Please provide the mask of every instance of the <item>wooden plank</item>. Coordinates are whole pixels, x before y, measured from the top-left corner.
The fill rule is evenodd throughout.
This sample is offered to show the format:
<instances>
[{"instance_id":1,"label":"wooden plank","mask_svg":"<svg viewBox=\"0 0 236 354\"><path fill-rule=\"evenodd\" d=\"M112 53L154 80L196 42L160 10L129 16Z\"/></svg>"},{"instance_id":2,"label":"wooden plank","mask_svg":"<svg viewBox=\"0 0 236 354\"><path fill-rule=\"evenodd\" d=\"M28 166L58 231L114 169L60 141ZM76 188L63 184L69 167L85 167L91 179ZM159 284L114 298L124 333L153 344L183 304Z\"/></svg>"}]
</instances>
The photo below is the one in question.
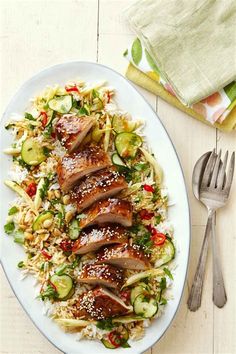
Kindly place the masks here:
<instances>
[{"instance_id":1,"label":"wooden plank","mask_svg":"<svg viewBox=\"0 0 236 354\"><path fill-rule=\"evenodd\" d=\"M152 354L202 354L208 354L213 353L213 305L211 299L211 254L209 254L207 265L207 270L205 279L201 309L194 313L189 311L187 307L187 301L190 285L192 283L199 252L203 237L205 228L204 226L193 226L192 231L191 257L190 260L187 284L183 295L182 302L178 311L177 315L169 329L160 341L153 347Z\"/></svg>"},{"instance_id":2,"label":"wooden plank","mask_svg":"<svg viewBox=\"0 0 236 354\"><path fill-rule=\"evenodd\" d=\"M235 338L236 318L236 285L235 278L236 260L235 256L236 252L236 217L235 219L236 211L235 203L236 197L236 177L235 175L230 195L230 198L226 206L221 209L217 212L216 233L218 242L222 267L228 299L228 301L223 309L214 308L214 353L219 354L227 354L236 353L236 342ZM217 148L222 150L224 155L227 149L231 153L236 150L236 132L229 134L219 132L217 136Z\"/></svg>"}]
</instances>

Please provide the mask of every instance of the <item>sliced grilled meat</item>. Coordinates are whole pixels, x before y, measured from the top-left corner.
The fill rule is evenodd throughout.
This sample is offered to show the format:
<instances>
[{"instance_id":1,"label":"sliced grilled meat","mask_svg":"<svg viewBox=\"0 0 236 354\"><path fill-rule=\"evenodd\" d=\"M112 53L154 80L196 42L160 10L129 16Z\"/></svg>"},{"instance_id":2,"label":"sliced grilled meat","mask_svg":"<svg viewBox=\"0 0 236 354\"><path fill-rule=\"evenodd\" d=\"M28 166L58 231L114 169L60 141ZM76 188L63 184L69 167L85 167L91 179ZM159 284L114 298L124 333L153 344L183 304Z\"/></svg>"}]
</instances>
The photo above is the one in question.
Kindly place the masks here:
<instances>
[{"instance_id":1,"label":"sliced grilled meat","mask_svg":"<svg viewBox=\"0 0 236 354\"><path fill-rule=\"evenodd\" d=\"M99 320L122 315L132 311L132 307L127 305L118 297L108 290L101 287L97 287L96 289L90 290L79 297L74 314L75 318L89 318Z\"/></svg>"},{"instance_id":2,"label":"sliced grilled meat","mask_svg":"<svg viewBox=\"0 0 236 354\"><path fill-rule=\"evenodd\" d=\"M119 174L114 167L111 167L97 172L92 175L90 175L79 184L74 187L70 194L73 202L77 203L77 211L80 212L84 209L88 207L96 201L107 198L113 196L128 186L123 176L119 175Z\"/></svg>"},{"instance_id":3,"label":"sliced grilled meat","mask_svg":"<svg viewBox=\"0 0 236 354\"><path fill-rule=\"evenodd\" d=\"M110 198L108 199L102 200L94 203L90 208L84 211L84 217L80 221L80 227L81 229L91 225L97 224L110 223L115 223L120 224L126 227L132 226L132 204L128 201L115 198Z\"/></svg>"},{"instance_id":4,"label":"sliced grilled meat","mask_svg":"<svg viewBox=\"0 0 236 354\"><path fill-rule=\"evenodd\" d=\"M140 248L139 246L135 245L132 246L126 243L124 244L111 246L105 248L98 253L97 258L97 264L105 263L115 265L124 268L138 270L144 270L150 268L150 264L148 258Z\"/></svg>"},{"instance_id":5,"label":"sliced grilled meat","mask_svg":"<svg viewBox=\"0 0 236 354\"><path fill-rule=\"evenodd\" d=\"M78 282L92 284L99 284L112 288L120 288L122 284L123 278L123 270L113 266L105 264L88 264L83 267L78 279L77 280Z\"/></svg>"},{"instance_id":6,"label":"sliced grilled meat","mask_svg":"<svg viewBox=\"0 0 236 354\"><path fill-rule=\"evenodd\" d=\"M57 136L61 143L68 151L70 153L76 150L79 145L85 137L91 128L95 121L95 118L92 116L85 116L79 117L74 114L64 114L58 121L56 125L56 130Z\"/></svg>"},{"instance_id":7,"label":"sliced grilled meat","mask_svg":"<svg viewBox=\"0 0 236 354\"><path fill-rule=\"evenodd\" d=\"M99 148L90 146L86 148L80 152L76 152L70 155L65 155L61 160L58 165L57 170L59 184L63 191L67 191L74 186L75 183L84 176L102 169L112 164L109 156L106 152Z\"/></svg>"},{"instance_id":8,"label":"sliced grilled meat","mask_svg":"<svg viewBox=\"0 0 236 354\"><path fill-rule=\"evenodd\" d=\"M127 242L128 238L128 233L126 229L121 226L115 225L107 225L107 226L95 228L96 227L91 227L81 232L79 239L75 241L72 251L78 254L83 254L88 252L92 252L97 250L101 247L108 244L121 243Z\"/></svg>"}]
</instances>

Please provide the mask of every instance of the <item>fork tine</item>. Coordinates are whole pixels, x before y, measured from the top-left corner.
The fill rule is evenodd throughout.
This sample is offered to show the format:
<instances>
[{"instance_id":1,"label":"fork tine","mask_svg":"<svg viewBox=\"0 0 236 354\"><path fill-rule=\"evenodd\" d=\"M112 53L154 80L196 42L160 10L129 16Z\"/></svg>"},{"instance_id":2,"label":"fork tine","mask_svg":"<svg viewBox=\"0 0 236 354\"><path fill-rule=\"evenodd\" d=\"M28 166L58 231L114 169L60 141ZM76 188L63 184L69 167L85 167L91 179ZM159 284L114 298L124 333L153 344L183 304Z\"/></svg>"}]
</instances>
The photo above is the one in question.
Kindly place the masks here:
<instances>
[{"instance_id":1,"label":"fork tine","mask_svg":"<svg viewBox=\"0 0 236 354\"><path fill-rule=\"evenodd\" d=\"M229 194L232 183L234 173L235 159L235 152L233 152L231 156L230 162L228 170L228 174L226 182L224 189L225 190L226 190L228 194Z\"/></svg>"},{"instance_id":2,"label":"fork tine","mask_svg":"<svg viewBox=\"0 0 236 354\"><path fill-rule=\"evenodd\" d=\"M228 150L227 150L224 157L223 163L220 167L220 171L218 175L217 182L217 188L222 189L224 184L225 174L226 168L228 157Z\"/></svg>"},{"instance_id":3,"label":"fork tine","mask_svg":"<svg viewBox=\"0 0 236 354\"><path fill-rule=\"evenodd\" d=\"M210 187L213 188L217 187L216 186L217 177L219 172L219 168L221 159L221 149L219 153L217 156L212 175L210 183Z\"/></svg>"},{"instance_id":4,"label":"fork tine","mask_svg":"<svg viewBox=\"0 0 236 354\"><path fill-rule=\"evenodd\" d=\"M203 175L201 183L201 186L208 186L209 182L210 174L214 165L215 161L215 149L213 149L209 158L206 165Z\"/></svg>"}]
</instances>

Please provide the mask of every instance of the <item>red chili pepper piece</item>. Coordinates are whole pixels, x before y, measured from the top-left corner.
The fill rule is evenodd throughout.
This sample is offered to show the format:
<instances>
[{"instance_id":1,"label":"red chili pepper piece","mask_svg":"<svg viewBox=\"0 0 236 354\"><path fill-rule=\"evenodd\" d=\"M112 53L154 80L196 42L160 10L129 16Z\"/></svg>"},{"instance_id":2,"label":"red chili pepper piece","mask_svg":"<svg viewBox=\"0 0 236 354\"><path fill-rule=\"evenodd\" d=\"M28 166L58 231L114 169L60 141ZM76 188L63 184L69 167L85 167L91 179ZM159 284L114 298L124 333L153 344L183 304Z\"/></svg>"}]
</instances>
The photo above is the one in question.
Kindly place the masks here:
<instances>
[{"instance_id":1,"label":"red chili pepper piece","mask_svg":"<svg viewBox=\"0 0 236 354\"><path fill-rule=\"evenodd\" d=\"M149 213L146 209L142 209L139 213L141 219L144 220L150 220L154 215L154 213L150 212Z\"/></svg>"},{"instance_id":2,"label":"red chili pepper piece","mask_svg":"<svg viewBox=\"0 0 236 354\"><path fill-rule=\"evenodd\" d=\"M71 240L63 240L59 245L61 249L65 252L69 252L73 250L72 249L74 244Z\"/></svg>"},{"instance_id":3,"label":"red chili pepper piece","mask_svg":"<svg viewBox=\"0 0 236 354\"><path fill-rule=\"evenodd\" d=\"M165 240L166 240L166 236L162 233L158 232L155 232L157 233L151 236L151 240L153 241L156 246L160 246L160 245L164 244Z\"/></svg>"},{"instance_id":4,"label":"red chili pepper piece","mask_svg":"<svg viewBox=\"0 0 236 354\"><path fill-rule=\"evenodd\" d=\"M42 111L43 112L40 112L41 117L42 115L42 120L41 120L43 128L44 127L45 127L47 123L48 119L47 113Z\"/></svg>"},{"instance_id":5,"label":"red chili pepper piece","mask_svg":"<svg viewBox=\"0 0 236 354\"><path fill-rule=\"evenodd\" d=\"M57 293L57 288L49 279L48 282L53 288Z\"/></svg>"},{"instance_id":6,"label":"red chili pepper piece","mask_svg":"<svg viewBox=\"0 0 236 354\"><path fill-rule=\"evenodd\" d=\"M153 187L150 185L145 184L143 187L145 191L150 192L154 193L153 192L155 191Z\"/></svg>"},{"instance_id":7,"label":"red chili pepper piece","mask_svg":"<svg viewBox=\"0 0 236 354\"><path fill-rule=\"evenodd\" d=\"M26 193L31 197L33 197L35 195L37 190L37 186L35 182L33 182L29 184L26 189Z\"/></svg>"},{"instance_id":8,"label":"red chili pepper piece","mask_svg":"<svg viewBox=\"0 0 236 354\"><path fill-rule=\"evenodd\" d=\"M157 230L153 227L151 225L147 225L146 227L151 234L154 235L157 233Z\"/></svg>"},{"instance_id":9,"label":"red chili pepper piece","mask_svg":"<svg viewBox=\"0 0 236 354\"><path fill-rule=\"evenodd\" d=\"M46 259L50 260L52 258L52 254L51 256L44 248L43 250L42 248L41 253Z\"/></svg>"},{"instance_id":10,"label":"red chili pepper piece","mask_svg":"<svg viewBox=\"0 0 236 354\"><path fill-rule=\"evenodd\" d=\"M108 338L111 344L117 348L120 347L121 342L121 338L122 339L120 334L115 331L113 331L109 333Z\"/></svg>"},{"instance_id":11,"label":"red chili pepper piece","mask_svg":"<svg viewBox=\"0 0 236 354\"><path fill-rule=\"evenodd\" d=\"M79 91L77 87L75 86L71 87L65 87L65 90L68 92L78 92L79 94Z\"/></svg>"}]
</instances>

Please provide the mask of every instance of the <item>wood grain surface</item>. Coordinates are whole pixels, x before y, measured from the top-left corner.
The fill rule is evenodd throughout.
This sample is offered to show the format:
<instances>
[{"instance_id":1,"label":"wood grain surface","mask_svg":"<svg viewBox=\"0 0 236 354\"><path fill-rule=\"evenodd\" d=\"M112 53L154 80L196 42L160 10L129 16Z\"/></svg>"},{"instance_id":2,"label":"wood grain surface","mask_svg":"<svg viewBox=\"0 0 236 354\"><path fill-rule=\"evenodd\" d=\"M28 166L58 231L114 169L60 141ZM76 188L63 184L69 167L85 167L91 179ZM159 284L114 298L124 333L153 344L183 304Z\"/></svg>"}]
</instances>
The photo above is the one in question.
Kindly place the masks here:
<instances>
[{"instance_id":1,"label":"wood grain surface","mask_svg":"<svg viewBox=\"0 0 236 354\"><path fill-rule=\"evenodd\" d=\"M0 107L2 112L13 94L24 81L45 67L71 60L85 60L102 63L124 74L127 63L121 54L134 36L124 20L123 9L132 2L127 0L9 0L0 2L0 46L1 84ZM148 92L137 88L154 108L165 126L175 146L183 167L189 194L192 218L192 239L189 271L181 306L171 327L160 341L145 354L152 354L236 354L235 332L236 328L236 217L235 203L236 197L235 179L229 204L217 213L217 232L228 298L226 306L222 309L214 307L212 301L212 280L211 251L208 261L201 309L195 313L188 311L186 301L200 251L207 214L203 206L195 200L191 190L191 177L194 164L200 155L213 148L232 151L236 149L236 131L231 134L221 133L189 117ZM55 354L60 352L48 342L35 327L22 309L14 295L1 269L0 310L0 354Z\"/></svg>"}]
</instances>

